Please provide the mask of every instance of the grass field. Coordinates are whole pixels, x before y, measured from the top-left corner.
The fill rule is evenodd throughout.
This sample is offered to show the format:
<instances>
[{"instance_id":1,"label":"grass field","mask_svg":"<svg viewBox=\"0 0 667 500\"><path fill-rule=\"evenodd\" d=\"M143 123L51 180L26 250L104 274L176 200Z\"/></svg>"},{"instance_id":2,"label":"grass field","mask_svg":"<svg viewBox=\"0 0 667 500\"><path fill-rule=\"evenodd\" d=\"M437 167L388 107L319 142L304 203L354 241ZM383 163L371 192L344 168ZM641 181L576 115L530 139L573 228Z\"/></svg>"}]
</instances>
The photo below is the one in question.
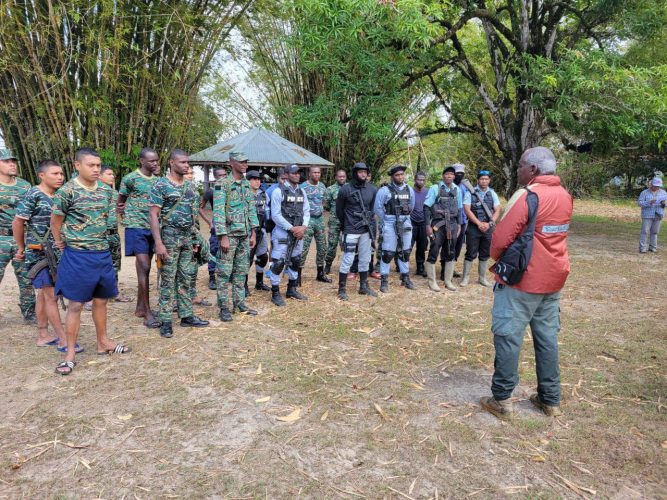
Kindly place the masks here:
<instances>
[{"instance_id":1,"label":"grass field","mask_svg":"<svg viewBox=\"0 0 667 500\"><path fill-rule=\"evenodd\" d=\"M60 357L54 349L34 347L35 330L21 321L16 304L16 281L9 270L1 286L0 357L5 374L0 391L0 496L11 498L175 498L179 497L280 498L422 498L567 497L664 498L667 490L667 367L667 232L663 229L660 254L638 255L638 210L630 205L577 201L570 239L572 273L562 294L561 361L564 417L550 420L532 409L527 399L536 382L530 334L526 335L521 363L521 383L514 394L518 415L512 423L502 423L477 407L479 397L488 394L494 358L489 324L492 291L475 284L455 292L430 293L424 280L416 277L418 291L401 290L396 273L391 275L391 293L373 300L353 293L348 304L337 301L334 287L315 282L312 258L302 288L311 300L305 305L289 301L287 308L273 308L266 293L254 292L248 303L261 313L204 329L175 329L174 339L164 340L133 316L134 304L110 305L110 336L133 346L130 356L97 357L90 313L84 313L80 342L86 347L72 376L62 378L52 373ZM136 280L132 259L123 260L122 287L131 294ZM198 308L196 313L213 320L214 308ZM200 289L205 290L204 269L200 270Z\"/></svg>"}]
</instances>

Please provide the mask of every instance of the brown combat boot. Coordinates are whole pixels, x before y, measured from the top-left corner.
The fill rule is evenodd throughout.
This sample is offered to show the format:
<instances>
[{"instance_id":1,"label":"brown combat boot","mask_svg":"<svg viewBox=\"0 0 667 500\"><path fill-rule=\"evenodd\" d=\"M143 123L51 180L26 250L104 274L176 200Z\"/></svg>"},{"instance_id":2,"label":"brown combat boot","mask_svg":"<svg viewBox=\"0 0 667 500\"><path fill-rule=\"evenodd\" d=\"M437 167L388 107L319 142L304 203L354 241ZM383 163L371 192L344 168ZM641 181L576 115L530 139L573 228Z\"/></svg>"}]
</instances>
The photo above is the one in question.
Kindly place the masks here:
<instances>
[{"instance_id":1,"label":"brown combat boot","mask_svg":"<svg viewBox=\"0 0 667 500\"><path fill-rule=\"evenodd\" d=\"M504 420L510 420L514 415L511 401L509 399L498 401L493 396L480 398L480 403L483 409L489 412L498 418Z\"/></svg>"},{"instance_id":2,"label":"brown combat boot","mask_svg":"<svg viewBox=\"0 0 667 500\"><path fill-rule=\"evenodd\" d=\"M562 416L563 414L559 406L553 406L547 405L540 400L538 394L534 393L529 398L531 402L535 407L543 412L546 416L555 417Z\"/></svg>"}]
</instances>

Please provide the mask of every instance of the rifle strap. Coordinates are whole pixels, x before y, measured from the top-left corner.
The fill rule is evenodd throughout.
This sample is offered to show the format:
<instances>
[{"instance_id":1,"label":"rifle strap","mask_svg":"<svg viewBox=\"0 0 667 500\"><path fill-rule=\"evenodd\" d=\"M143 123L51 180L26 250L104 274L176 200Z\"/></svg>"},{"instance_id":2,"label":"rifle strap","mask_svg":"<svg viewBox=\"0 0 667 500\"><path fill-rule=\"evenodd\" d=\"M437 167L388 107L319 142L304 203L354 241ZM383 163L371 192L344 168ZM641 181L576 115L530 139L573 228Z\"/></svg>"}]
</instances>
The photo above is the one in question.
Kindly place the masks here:
<instances>
[{"instance_id":1,"label":"rifle strap","mask_svg":"<svg viewBox=\"0 0 667 500\"><path fill-rule=\"evenodd\" d=\"M477 198L481 204L483 208L484 211L489 219L489 223L493 221L493 215L490 211L488 207L484 202L484 199L482 198L477 190L473 189L473 193Z\"/></svg>"},{"instance_id":2,"label":"rifle strap","mask_svg":"<svg viewBox=\"0 0 667 500\"><path fill-rule=\"evenodd\" d=\"M190 190L189 191L188 186L184 186L184 188L183 192L177 201L161 218L163 223L167 223L166 222L177 208L178 208L185 197L187 191L189 194ZM194 219L195 217L193 212L193 214L193 226L194 224Z\"/></svg>"}]
</instances>

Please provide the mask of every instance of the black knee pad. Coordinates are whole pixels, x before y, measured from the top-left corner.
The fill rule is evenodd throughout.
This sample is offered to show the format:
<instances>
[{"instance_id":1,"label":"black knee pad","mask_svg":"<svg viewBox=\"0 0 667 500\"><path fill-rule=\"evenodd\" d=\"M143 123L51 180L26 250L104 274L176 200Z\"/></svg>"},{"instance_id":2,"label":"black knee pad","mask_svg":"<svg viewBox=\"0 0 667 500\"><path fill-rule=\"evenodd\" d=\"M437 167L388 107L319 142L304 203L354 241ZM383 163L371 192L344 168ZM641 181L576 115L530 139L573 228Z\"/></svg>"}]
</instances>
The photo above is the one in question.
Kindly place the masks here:
<instances>
[{"instance_id":1,"label":"black knee pad","mask_svg":"<svg viewBox=\"0 0 667 500\"><path fill-rule=\"evenodd\" d=\"M299 254L291 257L289 266L292 270L297 272L300 270L301 266L301 257L303 257Z\"/></svg>"},{"instance_id":2,"label":"black knee pad","mask_svg":"<svg viewBox=\"0 0 667 500\"><path fill-rule=\"evenodd\" d=\"M265 267L268 262L268 254L264 254L260 256L257 256L255 262L259 267Z\"/></svg>"},{"instance_id":3,"label":"black knee pad","mask_svg":"<svg viewBox=\"0 0 667 500\"><path fill-rule=\"evenodd\" d=\"M411 249L406 249L402 251L402 255L399 255L399 258L404 261L407 262L409 262L411 253Z\"/></svg>"},{"instance_id":4,"label":"black knee pad","mask_svg":"<svg viewBox=\"0 0 667 500\"><path fill-rule=\"evenodd\" d=\"M276 275L277 275L281 274L284 268L285 264L285 259L272 259L272 261L271 272Z\"/></svg>"},{"instance_id":5,"label":"black knee pad","mask_svg":"<svg viewBox=\"0 0 667 500\"><path fill-rule=\"evenodd\" d=\"M391 263L397 253L393 252L384 250L383 249L381 258L383 263L387 264Z\"/></svg>"}]
</instances>

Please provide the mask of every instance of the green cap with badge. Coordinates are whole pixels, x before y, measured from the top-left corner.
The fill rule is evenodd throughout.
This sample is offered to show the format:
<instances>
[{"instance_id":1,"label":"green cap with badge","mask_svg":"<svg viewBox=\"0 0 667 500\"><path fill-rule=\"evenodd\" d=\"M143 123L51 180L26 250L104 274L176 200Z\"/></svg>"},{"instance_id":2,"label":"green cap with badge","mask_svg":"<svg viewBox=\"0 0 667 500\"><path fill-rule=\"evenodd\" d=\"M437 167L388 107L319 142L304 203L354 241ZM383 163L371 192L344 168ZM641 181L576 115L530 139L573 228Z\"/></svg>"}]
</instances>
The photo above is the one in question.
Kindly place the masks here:
<instances>
[{"instance_id":1,"label":"green cap with badge","mask_svg":"<svg viewBox=\"0 0 667 500\"><path fill-rule=\"evenodd\" d=\"M248 157L247 156L244 152L238 150L234 150L229 153L229 159L232 160L239 162L248 161Z\"/></svg>"},{"instance_id":2,"label":"green cap with badge","mask_svg":"<svg viewBox=\"0 0 667 500\"><path fill-rule=\"evenodd\" d=\"M13 154L12 150L5 148L0 148L0 160L11 160L9 159L17 160L18 158Z\"/></svg>"}]
</instances>

